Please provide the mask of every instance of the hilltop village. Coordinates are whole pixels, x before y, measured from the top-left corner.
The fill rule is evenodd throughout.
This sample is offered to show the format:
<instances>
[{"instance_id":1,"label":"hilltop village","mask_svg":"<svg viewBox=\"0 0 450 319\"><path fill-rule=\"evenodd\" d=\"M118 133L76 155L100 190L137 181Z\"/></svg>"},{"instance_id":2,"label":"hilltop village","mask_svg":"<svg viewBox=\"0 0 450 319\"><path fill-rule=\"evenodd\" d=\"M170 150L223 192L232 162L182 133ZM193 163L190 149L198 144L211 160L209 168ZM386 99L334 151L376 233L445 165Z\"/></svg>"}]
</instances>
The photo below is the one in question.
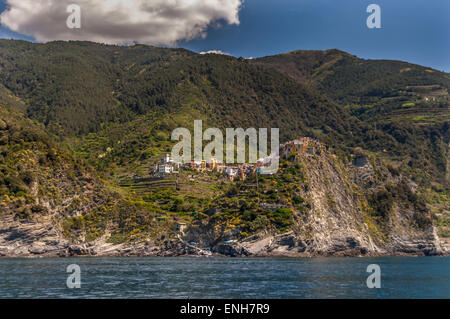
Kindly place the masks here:
<instances>
[{"instance_id":1,"label":"hilltop village","mask_svg":"<svg viewBox=\"0 0 450 319\"><path fill-rule=\"evenodd\" d=\"M320 256L344 254L431 254L438 236L450 239L448 177L448 108L450 83L447 73L400 61L366 60L338 50L300 51L248 60L219 55L200 55L184 50L143 46L108 46L85 42L54 42L46 44L2 40L0 105L0 256L53 255L76 255L85 250L68 248L72 245L93 245L96 254L179 254L174 223L188 224L185 241L214 249L229 240L256 241L259 248L245 248L251 255L284 254L281 250ZM282 129L281 137L312 136L325 144L321 149L315 141L304 138L283 144L274 161L242 152L242 128L270 128L271 141L273 128ZM179 165L167 154L174 148L188 157L188 144L195 158L200 158L199 148L208 155L216 144L217 130L207 133L199 119L205 119L205 128L235 128L229 150L249 158L252 164L223 164L229 159L192 162ZM243 132L250 148L255 146L248 129ZM257 174L268 170L278 166L278 173L271 175ZM261 140L273 149L267 133ZM274 237L291 231L292 237ZM303 78L311 80L305 89Z\"/></svg>"},{"instance_id":2,"label":"hilltop village","mask_svg":"<svg viewBox=\"0 0 450 319\"><path fill-rule=\"evenodd\" d=\"M163 159L154 165L150 172L153 177L158 177L162 178L170 175L179 174L181 169L186 169L198 172L213 172L223 176L230 181L239 180L246 180L248 176L253 176L256 174L260 174L263 167L270 167L274 158L273 156L269 156L260 159L254 164L250 164L228 165L213 158L209 160L196 161L192 160L190 163L177 163L171 158L170 154L166 154ZM292 154L309 155L314 155L322 146L317 140L307 137L300 137L302 138L290 141L280 146L279 155L280 158L288 159Z\"/></svg>"}]
</instances>

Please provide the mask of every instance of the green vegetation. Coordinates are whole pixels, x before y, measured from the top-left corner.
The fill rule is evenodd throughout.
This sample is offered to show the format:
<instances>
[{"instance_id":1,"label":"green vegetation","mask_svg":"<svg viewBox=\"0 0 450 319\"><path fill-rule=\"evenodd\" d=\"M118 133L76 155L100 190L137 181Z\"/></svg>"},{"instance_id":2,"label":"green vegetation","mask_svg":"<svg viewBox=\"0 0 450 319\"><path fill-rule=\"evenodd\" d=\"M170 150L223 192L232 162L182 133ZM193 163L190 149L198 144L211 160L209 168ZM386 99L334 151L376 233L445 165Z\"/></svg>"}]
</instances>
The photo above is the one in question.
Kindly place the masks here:
<instances>
[{"instance_id":1,"label":"green vegetation","mask_svg":"<svg viewBox=\"0 0 450 319\"><path fill-rule=\"evenodd\" d=\"M364 143L360 143L360 133L356 133L354 137L348 138L342 143L348 146L360 146L375 152L387 159L401 162L401 170L421 185L428 185L431 179L444 185L449 183L445 180L448 148L449 124L450 120L449 101L450 76L446 73L420 66L398 61L378 60L363 60L339 50L329 50L327 51L296 51L291 53L256 59L253 63L278 70L302 84L315 89L343 107L364 123L363 135Z\"/></svg>"},{"instance_id":2,"label":"green vegetation","mask_svg":"<svg viewBox=\"0 0 450 319\"><path fill-rule=\"evenodd\" d=\"M357 146L397 165L388 167L391 174L408 176L426 190L433 184L448 198L448 184L446 180L450 113L448 109L449 74L401 62L389 61L366 61L336 50L305 52L301 51L252 61L219 55L199 55L183 49L166 49L140 45L126 47L103 45L85 42L54 42L45 44L0 40L0 193L2 210L15 212L18 219L29 220L59 210L63 232L68 238L93 241L113 229L110 240L115 243L158 236L162 232L171 232L176 221L183 220L196 227L213 226L219 235L238 229L242 238L267 228L284 233L309 210L309 202L302 196L309 188L302 165L293 158L281 162L280 173L272 176L250 176L247 180L231 183L209 172L192 178L193 172L183 170L178 179L145 180L153 164L172 148L171 131L178 127L192 128L194 119L202 119L207 127L279 127L282 142L302 136L311 136L334 148L341 158L348 158ZM396 207L409 203L417 213L411 223L418 228L427 227L431 221L423 201L410 193L405 185L393 183L374 193L367 208L371 229L377 232ZM439 226L447 227L447 218L440 212ZM332 210L337 200L328 194L328 205ZM426 196L428 206L434 196Z\"/></svg>"}]
</instances>

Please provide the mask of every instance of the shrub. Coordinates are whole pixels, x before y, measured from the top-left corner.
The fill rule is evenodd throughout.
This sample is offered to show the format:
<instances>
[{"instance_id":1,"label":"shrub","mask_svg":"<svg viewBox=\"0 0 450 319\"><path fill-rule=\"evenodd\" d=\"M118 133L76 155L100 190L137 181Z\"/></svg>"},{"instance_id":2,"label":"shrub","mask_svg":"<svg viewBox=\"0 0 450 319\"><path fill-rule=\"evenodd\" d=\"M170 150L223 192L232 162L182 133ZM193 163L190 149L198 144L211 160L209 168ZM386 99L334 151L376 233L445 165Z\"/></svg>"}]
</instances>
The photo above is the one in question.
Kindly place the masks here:
<instances>
[{"instance_id":1,"label":"shrub","mask_svg":"<svg viewBox=\"0 0 450 319\"><path fill-rule=\"evenodd\" d=\"M270 214L271 219L277 226L281 228L290 226L293 222L292 218L293 214L292 210L287 208L280 208Z\"/></svg>"}]
</instances>

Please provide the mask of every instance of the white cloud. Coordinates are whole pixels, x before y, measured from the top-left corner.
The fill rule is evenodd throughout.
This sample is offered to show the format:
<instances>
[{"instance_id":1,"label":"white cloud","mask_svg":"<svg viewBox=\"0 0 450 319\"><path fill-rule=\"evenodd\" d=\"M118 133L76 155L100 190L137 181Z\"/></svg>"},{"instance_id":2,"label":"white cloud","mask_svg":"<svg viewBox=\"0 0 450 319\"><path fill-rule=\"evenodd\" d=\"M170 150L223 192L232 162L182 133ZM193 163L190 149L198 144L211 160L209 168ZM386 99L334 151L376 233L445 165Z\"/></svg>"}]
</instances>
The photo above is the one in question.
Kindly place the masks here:
<instances>
[{"instance_id":1,"label":"white cloud","mask_svg":"<svg viewBox=\"0 0 450 319\"><path fill-rule=\"evenodd\" d=\"M16 32L34 37L37 41L44 42L55 40L87 40L97 42L113 44L127 44L135 42L147 44L172 46L181 40L188 40L198 37L206 37L206 28L213 23L223 21L229 24L239 24L239 12L243 0L6 0L8 8L0 15L0 22L6 27ZM82 17L81 29L69 29L65 23L69 15L66 11L68 5L73 3L78 4L81 8Z\"/></svg>"},{"instance_id":2,"label":"white cloud","mask_svg":"<svg viewBox=\"0 0 450 319\"><path fill-rule=\"evenodd\" d=\"M226 55L231 55L227 53L220 50L210 50L208 51L200 52L201 55L210 54Z\"/></svg>"}]
</instances>

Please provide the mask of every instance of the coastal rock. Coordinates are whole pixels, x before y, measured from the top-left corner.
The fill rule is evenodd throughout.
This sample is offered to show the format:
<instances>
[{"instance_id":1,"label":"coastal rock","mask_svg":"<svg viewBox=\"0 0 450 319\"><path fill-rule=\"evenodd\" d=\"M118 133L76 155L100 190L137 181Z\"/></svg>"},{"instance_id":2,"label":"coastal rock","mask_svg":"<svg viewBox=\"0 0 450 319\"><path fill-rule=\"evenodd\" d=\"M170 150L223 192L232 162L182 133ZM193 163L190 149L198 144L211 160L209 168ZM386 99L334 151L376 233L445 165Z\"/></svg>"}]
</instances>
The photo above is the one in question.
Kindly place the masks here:
<instances>
[{"instance_id":1,"label":"coastal rock","mask_svg":"<svg viewBox=\"0 0 450 319\"><path fill-rule=\"evenodd\" d=\"M27 250L32 254L37 255L41 255L47 252L47 249L44 243L43 243L38 242L34 243L32 247Z\"/></svg>"},{"instance_id":2,"label":"coastal rock","mask_svg":"<svg viewBox=\"0 0 450 319\"><path fill-rule=\"evenodd\" d=\"M94 255L96 254L94 249L93 248L89 248L84 245L70 245L67 250L69 256L85 256Z\"/></svg>"},{"instance_id":3,"label":"coastal rock","mask_svg":"<svg viewBox=\"0 0 450 319\"><path fill-rule=\"evenodd\" d=\"M221 255L233 257L242 256L248 256L249 254L247 250L243 247L238 245L231 245L223 244L216 246L212 251Z\"/></svg>"},{"instance_id":4,"label":"coastal rock","mask_svg":"<svg viewBox=\"0 0 450 319\"><path fill-rule=\"evenodd\" d=\"M379 162L372 162L368 156L362 156L358 160L345 163L340 162L324 148L317 146L318 153L296 158L297 164L304 168L303 175L308 187L299 187L300 196L305 200L305 208L301 211L293 210L293 222L289 231L281 234L275 229L271 228L264 229L258 233L246 238L241 238L242 230L238 227L224 230L214 224L215 218L205 219L193 227L188 225L176 239L173 233L160 233L156 239L145 239L141 242L114 244L109 242L113 229L107 229L102 237L88 243L83 242L83 237L69 239L64 234L62 225L57 222L60 214L76 197L67 198L60 206L52 209L50 203L42 203L48 212L37 219L22 219L5 209L0 216L0 256L23 257L116 256L227 256L300 257L323 256L368 256L401 255L431 256L449 253L440 247L440 242L436 228L432 226L426 207L410 200L417 198L417 185L405 177L394 176ZM388 193L386 187L393 191L403 191L391 204L385 213L384 207L371 207L370 201L376 196ZM213 217L221 213L221 208L211 208L206 212ZM287 203L264 206L271 212L278 207L286 207ZM419 221L424 225L417 225L416 218L417 214L425 216Z\"/></svg>"}]
</instances>

